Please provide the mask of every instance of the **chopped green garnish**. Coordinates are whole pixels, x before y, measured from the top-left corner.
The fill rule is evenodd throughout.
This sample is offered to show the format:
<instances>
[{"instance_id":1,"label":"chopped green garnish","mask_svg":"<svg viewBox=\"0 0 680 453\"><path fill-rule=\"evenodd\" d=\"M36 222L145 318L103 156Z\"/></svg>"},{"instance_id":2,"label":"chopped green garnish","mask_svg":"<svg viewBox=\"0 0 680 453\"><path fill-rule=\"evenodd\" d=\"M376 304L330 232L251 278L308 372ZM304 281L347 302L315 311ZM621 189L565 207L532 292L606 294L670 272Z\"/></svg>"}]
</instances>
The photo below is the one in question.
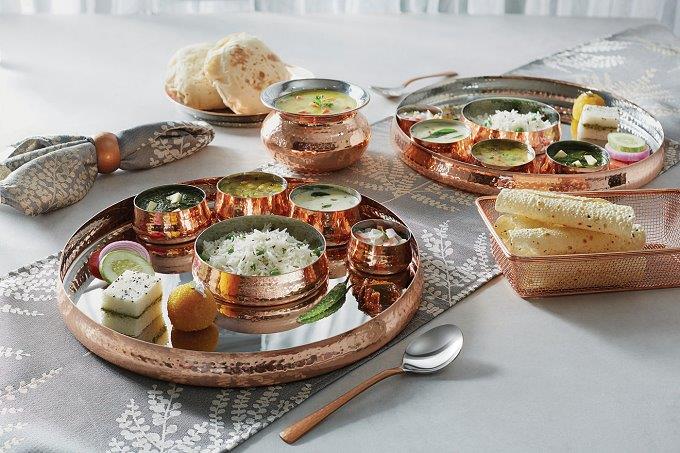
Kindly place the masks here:
<instances>
[{"instance_id":1,"label":"chopped green garnish","mask_svg":"<svg viewBox=\"0 0 680 453\"><path fill-rule=\"evenodd\" d=\"M322 108L329 108L333 107L333 102L326 98L324 95L320 94L315 96L313 102L317 107Z\"/></svg>"}]
</instances>

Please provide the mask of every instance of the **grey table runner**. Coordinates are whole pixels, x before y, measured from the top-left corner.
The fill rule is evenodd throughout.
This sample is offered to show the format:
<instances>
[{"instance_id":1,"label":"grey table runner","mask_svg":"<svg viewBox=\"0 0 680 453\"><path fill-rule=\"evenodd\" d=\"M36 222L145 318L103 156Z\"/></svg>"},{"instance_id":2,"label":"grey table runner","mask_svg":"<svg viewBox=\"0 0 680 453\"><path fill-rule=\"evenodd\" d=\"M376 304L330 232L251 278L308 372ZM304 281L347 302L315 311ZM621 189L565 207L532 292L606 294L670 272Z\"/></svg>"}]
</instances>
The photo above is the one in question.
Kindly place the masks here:
<instances>
[{"instance_id":1,"label":"grey table runner","mask_svg":"<svg viewBox=\"0 0 680 453\"><path fill-rule=\"evenodd\" d=\"M359 364L313 379L292 384L248 389L209 389L176 385L142 377L120 369L92 355L73 338L63 324L56 308L54 289L57 276L57 257L53 256L16 270L0 280L0 453L11 451L209 452L233 448L330 383L344 375ZM414 319L395 342L446 310L499 273L489 250L488 238L473 204L475 196L436 184L411 171L396 158L388 143L388 120L374 124L371 148L359 164L326 178L352 186L394 210L408 222L419 242L426 279L423 302ZM665 75L680 74L680 42L662 27L650 26L625 32L539 60L513 72L571 80L614 91L646 107L660 119L671 139L680 139L680 123L672 116L680 113L680 78ZM678 142L669 142L666 169L678 162Z\"/></svg>"}]
</instances>

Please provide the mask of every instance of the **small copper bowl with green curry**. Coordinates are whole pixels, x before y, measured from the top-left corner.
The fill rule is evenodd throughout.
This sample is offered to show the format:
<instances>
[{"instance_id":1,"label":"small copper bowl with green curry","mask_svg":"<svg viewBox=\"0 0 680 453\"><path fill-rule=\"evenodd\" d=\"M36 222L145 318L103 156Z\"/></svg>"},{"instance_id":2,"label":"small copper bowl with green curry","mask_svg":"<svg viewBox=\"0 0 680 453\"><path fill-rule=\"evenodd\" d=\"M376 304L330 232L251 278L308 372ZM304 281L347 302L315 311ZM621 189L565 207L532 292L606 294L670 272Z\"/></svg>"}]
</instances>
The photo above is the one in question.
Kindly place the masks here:
<instances>
[{"instance_id":1,"label":"small copper bowl with green curry","mask_svg":"<svg viewBox=\"0 0 680 453\"><path fill-rule=\"evenodd\" d=\"M279 175L265 172L244 172L230 175L219 180L216 193L215 210L217 218L224 220L236 217L250 215L266 215L270 214L288 216L290 207L287 195L287 180Z\"/></svg>"},{"instance_id":2,"label":"small copper bowl with green curry","mask_svg":"<svg viewBox=\"0 0 680 453\"><path fill-rule=\"evenodd\" d=\"M577 140L566 140L554 142L546 149L546 153L551 171L558 174L567 174L590 173L609 169L610 160L609 155L605 149L595 144L589 142Z\"/></svg>"},{"instance_id":3,"label":"small copper bowl with green curry","mask_svg":"<svg viewBox=\"0 0 680 453\"><path fill-rule=\"evenodd\" d=\"M516 140L506 139L488 139L479 142L472 146L471 153L475 163L484 167L499 170L505 171L526 172L536 157L535 151L527 144Z\"/></svg>"},{"instance_id":4,"label":"small copper bowl with green curry","mask_svg":"<svg viewBox=\"0 0 680 453\"><path fill-rule=\"evenodd\" d=\"M133 230L142 242L161 245L186 243L194 240L200 232L212 223L212 214L207 202L206 193L200 188L184 184L171 184L152 188L139 193L134 199L134 213Z\"/></svg>"}]
</instances>

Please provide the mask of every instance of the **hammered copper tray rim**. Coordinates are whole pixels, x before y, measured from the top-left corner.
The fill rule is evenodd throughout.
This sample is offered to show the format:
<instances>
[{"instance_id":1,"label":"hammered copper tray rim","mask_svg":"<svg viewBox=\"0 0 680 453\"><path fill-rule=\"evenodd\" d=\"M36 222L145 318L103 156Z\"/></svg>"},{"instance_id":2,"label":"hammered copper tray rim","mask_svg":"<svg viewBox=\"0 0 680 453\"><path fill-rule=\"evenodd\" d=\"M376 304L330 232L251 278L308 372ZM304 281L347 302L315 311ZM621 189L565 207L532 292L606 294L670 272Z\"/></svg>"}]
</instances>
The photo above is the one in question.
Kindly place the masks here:
<instances>
[{"instance_id":1,"label":"hammered copper tray rim","mask_svg":"<svg viewBox=\"0 0 680 453\"><path fill-rule=\"evenodd\" d=\"M670 247L659 249L646 249L634 251L604 252L553 255L531 256L522 256L511 253L505 243L496 232L490 219L483 210L482 203L496 199L498 195L489 195L487 196L478 197L475 201L479 214L489 232L502 251L506 259L513 261L530 261L535 262L539 261L568 260L587 258L608 257L614 258L619 257L623 258L627 257L636 256L675 254L680 252L680 247ZM668 189L638 189L607 191L587 191L569 192L569 195L591 197L609 198L634 195L647 194L657 194L680 193L680 188L670 188Z\"/></svg>"},{"instance_id":2,"label":"hammered copper tray rim","mask_svg":"<svg viewBox=\"0 0 680 453\"><path fill-rule=\"evenodd\" d=\"M58 307L66 325L77 340L93 353L114 364L140 374L169 381L203 386L224 387L243 387L274 384L304 379L340 368L363 358L385 345L404 329L419 307L423 284L423 273L416 241L412 238L414 277L397 301L377 315L360 325L342 333L304 345L267 351L215 352L198 351L168 347L147 342L121 334L97 323L78 308L71 297L64 281L68 271L77 261L65 262L68 257L63 251L59 260ZM350 338L356 339L351 343L356 349L346 353L338 353L330 359L315 357L303 360L307 362L313 358L311 365L276 369L276 364L284 365L287 359L295 366L295 356L301 353L339 344ZM78 234L107 210L131 201L135 197L128 197L97 213L77 229L65 244L70 244ZM214 370L220 363L227 367L242 365L247 369L261 367L261 371L236 373L219 372ZM370 198L362 195L363 199L377 206L399 221L405 224L403 220L392 211ZM172 371L172 361L184 361L183 371ZM195 184L218 179L214 177L182 182L186 184ZM281 359L268 367L261 364L264 359ZM376 329L382 333L375 339L368 341L371 331ZM209 371L203 372L197 371L191 367L211 367ZM160 361L169 369L165 370L159 365L151 365L151 361ZM115 226L115 231L131 223L131 218L120 225ZM111 343L119 348L115 351L108 348ZM74 258L82 258L82 251ZM399 314L399 310L405 310L404 314ZM101 236L91 240L96 242Z\"/></svg>"}]
</instances>

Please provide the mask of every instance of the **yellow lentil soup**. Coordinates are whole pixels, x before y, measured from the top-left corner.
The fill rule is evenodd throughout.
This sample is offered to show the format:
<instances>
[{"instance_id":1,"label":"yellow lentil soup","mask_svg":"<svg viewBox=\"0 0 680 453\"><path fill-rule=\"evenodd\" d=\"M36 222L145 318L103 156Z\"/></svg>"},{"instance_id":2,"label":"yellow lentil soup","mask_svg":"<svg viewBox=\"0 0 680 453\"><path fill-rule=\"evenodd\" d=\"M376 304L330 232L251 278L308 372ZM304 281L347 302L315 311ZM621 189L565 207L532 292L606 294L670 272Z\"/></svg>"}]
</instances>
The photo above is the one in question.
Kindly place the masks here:
<instances>
[{"instance_id":1,"label":"yellow lentil soup","mask_svg":"<svg viewBox=\"0 0 680 453\"><path fill-rule=\"evenodd\" d=\"M530 162L534 159L535 154L523 143L517 141L504 139L492 139L482 141L474 145L471 151L472 156L482 165L490 168L503 169L510 169L521 166Z\"/></svg>"},{"instance_id":2,"label":"yellow lentil soup","mask_svg":"<svg viewBox=\"0 0 680 453\"><path fill-rule=\"evenodd\" d=\"M357 107L357 103L353 98L346 94L341 92L323 89L317 89L313 90L304 90L288 94L281 97L275 101L275 107L280 110L288 113L314 115L330 115L339 114L353 110Z\"/></svg>"}]
</instances>

